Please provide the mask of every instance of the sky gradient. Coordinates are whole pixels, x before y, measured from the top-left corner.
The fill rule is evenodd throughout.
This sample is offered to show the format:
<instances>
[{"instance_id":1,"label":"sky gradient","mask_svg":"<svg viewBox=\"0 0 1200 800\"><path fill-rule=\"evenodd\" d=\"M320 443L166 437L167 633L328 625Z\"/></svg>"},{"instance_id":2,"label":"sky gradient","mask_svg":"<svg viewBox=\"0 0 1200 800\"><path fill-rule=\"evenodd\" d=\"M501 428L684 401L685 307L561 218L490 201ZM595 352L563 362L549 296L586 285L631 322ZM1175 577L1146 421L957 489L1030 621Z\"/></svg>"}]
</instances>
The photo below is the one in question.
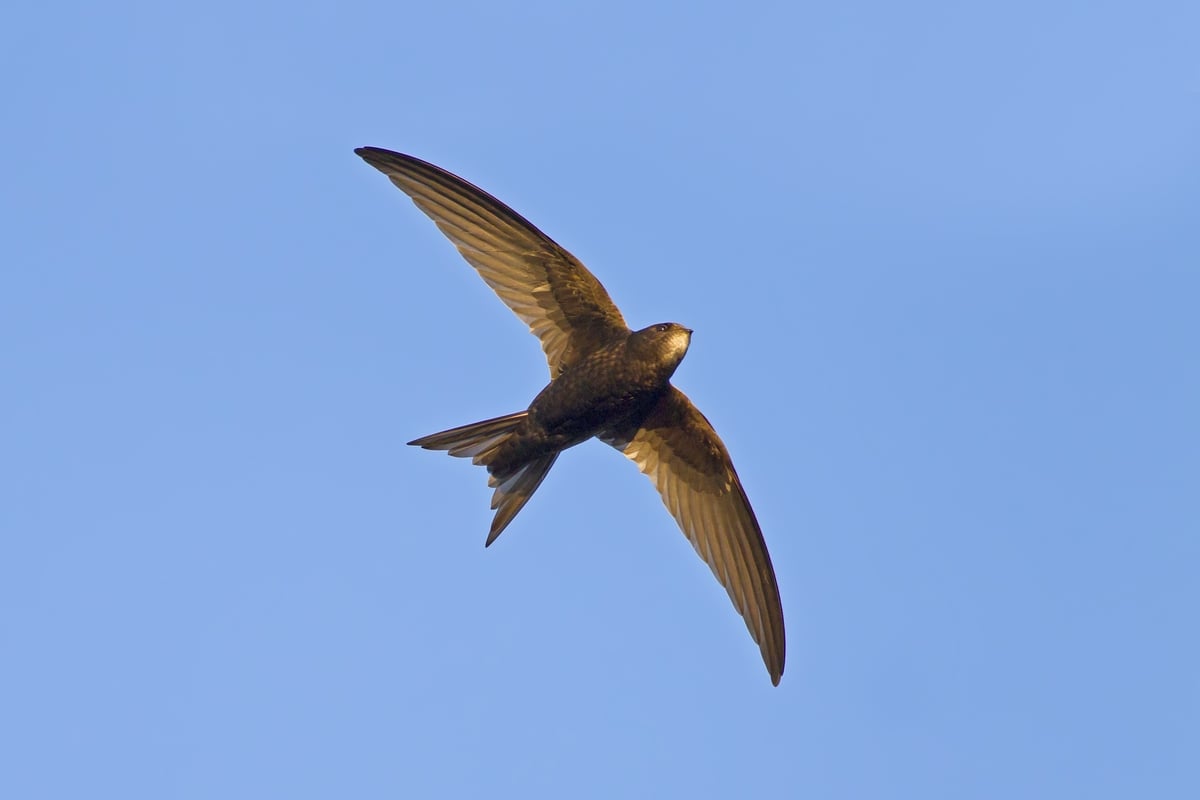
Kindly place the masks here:
<instances>
[{"instance_id":1,"label":"sky gradient","mask_svg":"<svg viewBox=\"0 0 1200 800\"><path fill-rule=\"evenodd\" d=\"M216 3L41 4L2 12L4 190L0 194L0 796L15 798L517 797L1100 798L1200 796L1200 223L1200 7L1193 3L696 4L687 11L633 4ZM594 441L568 452L497 544L485 551L490 492L478 467L403 444L423 434L524 408L548 378L538 344L409 200L351 152L365 144L416 154L492 192L580 258L602 281L632 327L673 319L697 331L675 379L722 434L755 507L776 566L788 629L788 670L774 689L740 620L642 475L618 453Z\"/></svg>"}]
</instances>

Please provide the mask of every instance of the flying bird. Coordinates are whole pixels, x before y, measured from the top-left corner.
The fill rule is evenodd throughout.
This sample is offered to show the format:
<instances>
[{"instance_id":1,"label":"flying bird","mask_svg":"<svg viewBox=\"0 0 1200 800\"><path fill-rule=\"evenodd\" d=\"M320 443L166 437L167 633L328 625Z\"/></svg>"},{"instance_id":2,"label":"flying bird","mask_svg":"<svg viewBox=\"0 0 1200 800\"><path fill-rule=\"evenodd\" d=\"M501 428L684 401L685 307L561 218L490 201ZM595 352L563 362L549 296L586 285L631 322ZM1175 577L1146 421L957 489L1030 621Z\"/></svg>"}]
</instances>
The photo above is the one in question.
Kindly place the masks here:
<instances>
[{"instance_id":1,"label":"flying bird","mask_svg":"<svg viewBox=\"0 0 1200 800\"><path fill-rule=\"evenodd\" d=\"M785 630L776 578L761 530L726 448L705 416L669 381L690 346L692 330L671 321L632 331L600 282L575 257L502 202L459 177L415 157L371 146L354 151L386 176L430 217L498 296L540 339L552 378L526 410L424 436L408 444L469 459L487 468L495 513L485 545L492 544L533 495L562 451L595 437L624 453L650 478L676 522L727 592L758 646L773 684L778 685L785 665Z\"/></svg>"}]
</instances>

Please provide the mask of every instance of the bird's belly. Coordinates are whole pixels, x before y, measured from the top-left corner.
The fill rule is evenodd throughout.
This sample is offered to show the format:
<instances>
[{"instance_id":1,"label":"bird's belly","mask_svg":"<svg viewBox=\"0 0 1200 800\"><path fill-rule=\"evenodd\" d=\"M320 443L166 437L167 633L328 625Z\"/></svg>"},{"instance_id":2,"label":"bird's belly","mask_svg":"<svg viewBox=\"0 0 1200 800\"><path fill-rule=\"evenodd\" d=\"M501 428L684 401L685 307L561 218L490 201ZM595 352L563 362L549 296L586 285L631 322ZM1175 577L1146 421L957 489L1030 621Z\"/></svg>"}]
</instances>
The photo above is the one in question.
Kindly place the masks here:
<instances>
[{"instance_id":1,"label":"bird's belly","mask_svg":"<svg viewBox=\"0 0 1200 800\"><path fill-rule=\"evenodd\" d=\"M662 391L658 388L617 381L564 381L560 379L548 386L534 401L529 408L531 421L548 437L562 442L561 448L575 445L618 422L646 411Z\"/></svg>"}]
</instances>

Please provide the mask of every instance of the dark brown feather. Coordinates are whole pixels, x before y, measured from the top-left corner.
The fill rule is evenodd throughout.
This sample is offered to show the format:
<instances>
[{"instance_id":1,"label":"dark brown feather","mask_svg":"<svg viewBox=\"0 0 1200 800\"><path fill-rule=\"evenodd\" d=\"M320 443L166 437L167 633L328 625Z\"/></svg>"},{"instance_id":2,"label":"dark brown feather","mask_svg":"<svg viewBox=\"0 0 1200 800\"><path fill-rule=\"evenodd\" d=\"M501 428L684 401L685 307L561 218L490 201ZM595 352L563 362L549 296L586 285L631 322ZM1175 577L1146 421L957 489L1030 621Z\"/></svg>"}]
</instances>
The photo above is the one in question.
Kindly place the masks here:
<instances>
[{"instance_id":1,"label":"dark brown feather","mask_svg":"<svg viewBox=\"0 0 1200 800\"><path fill-rule=\"evenodd\" d=\"M354 152L389 177L440 228L487 283L541 341L553 377L597 347L629 333L629 329L602 285L576 258L508 206L472 184L436 166L408 155L366 146Z\"/></svg>"},{"instance_id":2,"label":"dark brown feather","mask_svg":"<svg viewBox=\"0 0 1200 800\"><path fill-rule=\"evenodd\" d=\"M785 639L783 614L775 575L761 530L727 451L710 423L682 392L671 386L638 427L610 432L600 437L630 458L651 479L677 523L726 590L757 644L774 684L778 685L785 665Z\"/></svg>"}]
</instances>

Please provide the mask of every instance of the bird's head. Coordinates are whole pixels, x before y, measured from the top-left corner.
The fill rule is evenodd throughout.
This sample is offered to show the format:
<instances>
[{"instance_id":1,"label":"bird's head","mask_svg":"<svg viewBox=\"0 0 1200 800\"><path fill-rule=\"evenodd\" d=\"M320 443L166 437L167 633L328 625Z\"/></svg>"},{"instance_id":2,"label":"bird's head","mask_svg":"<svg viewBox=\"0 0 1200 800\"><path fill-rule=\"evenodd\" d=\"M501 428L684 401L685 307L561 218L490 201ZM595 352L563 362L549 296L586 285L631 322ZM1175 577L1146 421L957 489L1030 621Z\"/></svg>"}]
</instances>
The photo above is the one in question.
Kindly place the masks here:
<instances>
[{"instance_id":1,"label":"bird's head","mask_svg":"<svg viewBox=\"0 0 1200 800\"><path fill-rule=\"evenodd\" d=\"M688 350L693 331L677 323L671 322L652 325L637 331L634 335L638 349L668 370L668 375L674 371Z\"/></svg>"}]
</instances>

